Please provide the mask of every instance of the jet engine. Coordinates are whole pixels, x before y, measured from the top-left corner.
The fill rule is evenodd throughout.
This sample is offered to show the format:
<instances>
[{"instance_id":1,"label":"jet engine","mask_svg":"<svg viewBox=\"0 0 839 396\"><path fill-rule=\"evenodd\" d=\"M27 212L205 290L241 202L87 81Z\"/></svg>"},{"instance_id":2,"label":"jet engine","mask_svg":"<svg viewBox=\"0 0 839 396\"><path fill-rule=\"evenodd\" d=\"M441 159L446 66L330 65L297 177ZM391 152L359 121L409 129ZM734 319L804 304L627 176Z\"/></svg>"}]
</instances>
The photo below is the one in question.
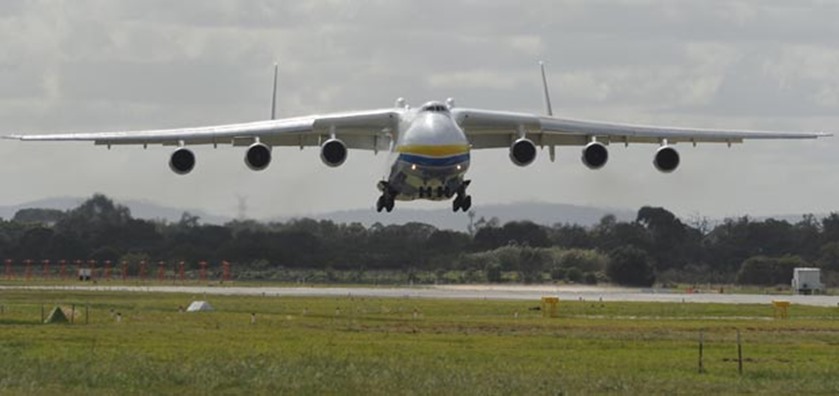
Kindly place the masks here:
<instances>
[{"instance_id":1,"label":"jet engine","mask_svg":"<svg viewBox=\"0 0 839 396\"><path fill-rule=\"evenodd\" d=\"M522 167L531 164L535 159L537 150L535 144L530 140L526 138L519 138L511 145L509 155L512 162L518 166Z\"/></svg>"},{"instance_id":2,"label":"jet engine","mask_svg":"<svg viewBox=\"0 0 839 396\"><path fill-rule=\"evenodd\" d=\"M581 158L584 165L591 169L600 169L608 162L608 150L604 144L597 142L591 142L583 148Z\"/></svg>"},{"instance_id":3,"label":"jet engine","mask_svg":"<svg viewBox=\"0 0 839 396\"><path fill-rule=\"evenodd\" d=\"M337 167L343 164L346 160L348 151L346 145L340 140L335 138L331 138L322 143L320 157L323 163L330 167Z\"/></svg>"},{"instance_id":4,"label":"jet engine","mask_svg":"<svg viewBox=\"0 0 839 396\"><path fill-rule=\"evenodd\" d=\"M179 175L184 175L189 173L193 170L196 161L194 153L190 150L181 146L173 152L170 157L169 166L172 171Z\"/></svg>"},{"instance_id":5,"label":"jet engine","mask_svg":"<svg viewBox=\"0 0 839 396\"><path fill-rule=\"evenodd\" d=\"M659 148L656 152L653 163L656 169L660 171L660 172L669 173L675 170L678 166L680 162L680 157L676 149L671 146L666 145Z\"/></svg>"},{"instance_id":6,"label":"jet engine","mask_svg":"<svg viewBox=\"0 0 839 396\"><path fill-rule=\"evenodd\" d=\"M271 147L263 143L257 142L248 147L245 157L245 163L249 169L256 171L264 170L270 163L272 158L271 155Z\"/></svg>"}]
</instances>

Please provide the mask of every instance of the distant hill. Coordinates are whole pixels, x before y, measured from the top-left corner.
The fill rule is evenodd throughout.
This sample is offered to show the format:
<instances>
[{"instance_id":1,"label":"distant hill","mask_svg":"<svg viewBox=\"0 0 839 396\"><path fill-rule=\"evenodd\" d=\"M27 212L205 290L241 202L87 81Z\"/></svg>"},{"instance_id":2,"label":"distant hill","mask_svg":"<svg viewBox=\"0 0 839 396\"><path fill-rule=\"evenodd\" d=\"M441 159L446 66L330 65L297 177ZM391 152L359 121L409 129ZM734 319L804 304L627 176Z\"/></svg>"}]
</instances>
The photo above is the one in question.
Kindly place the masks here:
<instances>
[{"instance_id":1,"label":"distant hill","mask_svg":"<svg viewBox=\"0 0 839 396\"><path fill-rule=\"evenodd\" d=\"M558 223L578 224L586 226L598 223L602 217L608 214L614 214L618 221L633 221L636 216L636 211L627 209L609 209L565 204L543 203L515 203L511 204L481 205L473 207L476 222L482 217L487 220L498 218L501 223L519 220L527 220L544 225L552 225ZM341 223L349 223L356 222L369 226L377 222L385 225L394 224L403 224L409 222L420 222L430 224L442 229L465 231L469 223L469 216L464 213L453 213L447 204L438 209L425 210L400 207L390 213L378 213L371 209L361 209L333 212L308 216L317 219L326 219ZM291 217L285 217L277 220L284 221Z\"/></svg>"},{"instance_id":2,"label":"distant hill","mask_svg":"<svg viewBox=\"0 0 839 396\"><path fill-rule=\"evenodd\" d=\"M475 220L498 218L501 224L511 221L525 220L544 225L564 223L588 226L598 223L603 216L613 213L618 221L633 221L638 210L622 208L604 208L556 203L522 202L521 203L482 205L474 206ZM302 216L287 216L268 219L255 219L262 221L286 221L296 218L306 217L322 220L326 219L339 223L351 223L356 222L369 226L378 222L385 225L418 222L430 224L438 228L465 231L469 223L469 215L459 212L453 214L448 205L441 205L439 209L415 209L399 207L391 213L378 213L371 208L329 212ZM142 200L115 201L120 204L128 207L133 217L145 219L160 219L172 222L179 221L184 210L199 217L202 224L223 224L233 219L232 217L216 215L205 211L188 208L174 208ZM61 197L38 200L17 205L0 206L0 218L11 219L18 210L26 208L38 208L68 210L77 207L88 198ZM771 218L796 223L802 219L802 214L752 217L756 222ZM708 219L712 224L719 223L720 219Z\"/></svg>"},{"instance_id":3,"label":"distant hill","mask_svg":"<svg viewBox=\"0 0 839 396\"><path fill-rule=\"evenodd\" d=\"M179 221L184 211L187 211L194 215L199 216L202 223L218 224L222 224L232 219L228 217L214 215L200 210L169 207L146 201L138 200L129 200L125 201L115 200L115 202L129 208L133 217L145 219L159 219L171 222ZM34 208L67 210L75 208L89 198L58 197L60 198L50 198L38 200L16 205L6 206L0 206L0 218L6 219L10 219L14 217L15 213L21 209L30 208Z\"/></svg>"},{"instance_id":4,"label":"distant hill","mask_svg":"<svg viewBox=\"0 0 839 396\"><path fill-rule=\"evenodd\" d=\"M635 217L635 211L627 209L610 209L564 204L540 203L516 203L512 204L481 205L473 207L476 222L482 217L487 220L498 218L501 223L517 220L528 220L539 224L550 225L558 223L568 223L588 226L597 223L604 215L614 214L619 221L632 221ZM278 218L258 220L286 221L293 218L306 217L331 220L338 223L351 223L356 222L369 226L378 222L385 225L418 222L430 224L438 228L465 231L469 223L469 217L464 213L452 213L448 205L441 205L440 209L413 209L401 207L391 213L378 213L370 208L330 212L301 216L287 216ZM231 217L221 216L190 208L174 208L142 200L114 201L129 208L133 217L145 219L161 219L172 222L179 221L184 210L199 217L201 223L216 224L223 224L233 219ZM36 208L67 210L77 207L88 198L72 197L62 197L38 200L12 206L0 206L0 218L11 219L19 209Z\"/></svg>"}]
</instances>

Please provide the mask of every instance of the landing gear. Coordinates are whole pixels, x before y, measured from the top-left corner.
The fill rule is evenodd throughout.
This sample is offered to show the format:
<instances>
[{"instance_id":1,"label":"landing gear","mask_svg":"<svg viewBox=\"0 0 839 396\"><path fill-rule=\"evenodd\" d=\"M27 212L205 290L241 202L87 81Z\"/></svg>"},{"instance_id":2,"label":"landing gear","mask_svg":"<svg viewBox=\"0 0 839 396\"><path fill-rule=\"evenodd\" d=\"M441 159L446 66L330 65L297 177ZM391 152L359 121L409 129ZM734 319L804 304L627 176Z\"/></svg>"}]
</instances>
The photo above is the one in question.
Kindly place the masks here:
<instances>
[{"instance_id":1,"label":"landing gear","mask_svg":"<svg viewBox=\"0 0 839 396\"><path fill-rule=\"evenodd\" d=\"M389 187L387 182L380 182L378 188L382 191L382 195L378 199L376 204L376 208L377 212L382 212L382 210L386 210L389 214L393 210L395 203L394 194L391 188Z\"/></svg>"},{"instance_id":2,"label":"landing gear","mask_svg":"<svg viewBox=\"0 0 839 396\"><path fill-rule=\"evenodd\" d=\"M466 212L471 208L472 203L472 199L470 195L466 194L466 189L471 181L464 181L462 185L458 189L455 197L452 203L452 208L453 212L461 211Z\"/></svg>"},{"instance_id":3,"label":"landing gear","mask_svg":"<svg viewBox=\"0 0 839 396\"><path fill-rule=\"evenodd\" d=\"M428 198L432 197L433 192L432 187L419 187L418 190L418 194L419 198Z\"/></svg>"},{"instance_id":4,"label":"landing gear","mask_svg":"<svg viewBox=\"0 0 839 396\"><path fill-rule=\"evenodd\" d=\"M471 207L472 199L470 195L463 196L459 195L453 200L453 212L457 212L457 211L461 210L466 213Z\"/></svg>"},{"instance_id":5,"label":"landing gear","mask_svg":"<svg viewBox=\"0 0 839 396\"><path fill-rule=\"evenodd\" d=\"M392 211L395 205L394 197L384 194L378 198L376 205L377 212L381 212L384 208L388 213Z\"/></svg>"}]
</instances>

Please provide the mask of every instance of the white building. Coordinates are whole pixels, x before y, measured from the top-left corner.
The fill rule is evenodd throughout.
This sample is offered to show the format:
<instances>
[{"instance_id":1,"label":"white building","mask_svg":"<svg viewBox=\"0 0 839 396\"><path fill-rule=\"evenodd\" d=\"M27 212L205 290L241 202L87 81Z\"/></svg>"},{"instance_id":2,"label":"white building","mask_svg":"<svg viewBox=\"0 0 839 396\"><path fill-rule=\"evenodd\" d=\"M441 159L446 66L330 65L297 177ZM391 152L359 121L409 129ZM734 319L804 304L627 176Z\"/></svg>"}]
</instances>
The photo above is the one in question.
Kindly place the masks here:
<instances>
[{"instance_id":1,"label":"white building","mask_svg":"<svg viewBox=\"0 0 839 396\"><path fill-rule=\"evenodd\" d=\"M791 283L792 289L794 294L822 294L824 291L824 287L820 280L820 268L795 268L793 278Z\"/></svg>"},{"instance_id":2,"label":"white building","mask_svg":"<svg viewBox=\"0 0 839 396\"><path fill-rule=\"evenodd\" d=\"M78 271L79 280L82 281L88 281L92 279L92 270L89 268L80 268Z\"/></svg>"}]
</instances>

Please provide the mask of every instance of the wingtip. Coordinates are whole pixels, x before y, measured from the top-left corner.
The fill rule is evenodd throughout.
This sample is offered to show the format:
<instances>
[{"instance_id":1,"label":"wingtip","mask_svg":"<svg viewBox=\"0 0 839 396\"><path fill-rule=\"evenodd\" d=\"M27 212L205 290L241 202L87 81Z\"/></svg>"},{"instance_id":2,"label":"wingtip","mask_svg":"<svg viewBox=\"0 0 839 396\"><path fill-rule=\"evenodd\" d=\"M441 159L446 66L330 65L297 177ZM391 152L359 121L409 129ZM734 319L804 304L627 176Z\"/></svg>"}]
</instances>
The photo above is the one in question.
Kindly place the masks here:
<instances>
[{"instance_id":1,"label":"wingtip","mask_svg":"<svg viewBox=\"0 0 839 396\"><path fill-rule=\"evenodd\" d=\"M2 136L3 139L14 140L20 140L22 139L22 135L19 135L13 134L11 135L6 135Z\"/></svg>"}]
</instances>

